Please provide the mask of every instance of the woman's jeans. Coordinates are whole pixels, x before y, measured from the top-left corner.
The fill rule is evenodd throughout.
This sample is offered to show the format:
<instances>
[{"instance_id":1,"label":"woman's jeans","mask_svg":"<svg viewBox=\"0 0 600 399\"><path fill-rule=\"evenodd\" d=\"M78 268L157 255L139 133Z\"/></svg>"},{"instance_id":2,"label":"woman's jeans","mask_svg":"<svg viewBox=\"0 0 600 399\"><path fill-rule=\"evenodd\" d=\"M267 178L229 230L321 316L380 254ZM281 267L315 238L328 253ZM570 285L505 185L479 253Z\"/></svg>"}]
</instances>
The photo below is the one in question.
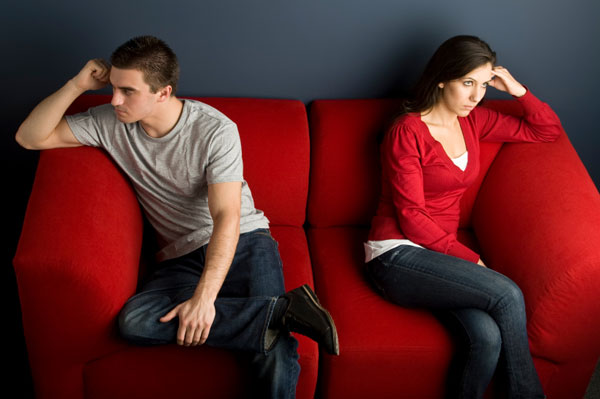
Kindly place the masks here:
<instances>
[{"instance_id":1,"label":"woman's jeans","mask_svg":"<svg viewBox=\"0 0 600 399\"><path fill-rule=\"evenodd\" d=\"M544 394L530 354L526 326L525 306L522 293L515 283L502 274L465 260L414 246L402 245L387 252L367 263L366 269L373 283L385 298L401 306L430 309L435 312L441 311L455 321L468 345L456 395L460 398L481 398L494 373L500 354L503 355L508 381L509 398L543 398Z\"/></svg>"},{"instance_id":2,"label":"woman's jeans","mask_svg":"<svg viewBox=\"0 0 600 399\"><path fill-rule=\"evenodd\" d=\"M216 315L205 345L220 348L250 352L253 375L260 382L254 396L269 398L294 398L299 371L297 348L297 341L286 331L277 331L268 328L277 298L285 292L283 280L282 267L277 244L267 229L260 229L240 235L235 255L229 271L215 303ZM130 342L141 345L150 345L175 343L179 320L176 318L165 324L158 320L177 305L192 297L203 270L206 253L206 245L189 254L161 263L139 292L126 303L119 316L120 333Z\"/></svg>"}]
</instances>

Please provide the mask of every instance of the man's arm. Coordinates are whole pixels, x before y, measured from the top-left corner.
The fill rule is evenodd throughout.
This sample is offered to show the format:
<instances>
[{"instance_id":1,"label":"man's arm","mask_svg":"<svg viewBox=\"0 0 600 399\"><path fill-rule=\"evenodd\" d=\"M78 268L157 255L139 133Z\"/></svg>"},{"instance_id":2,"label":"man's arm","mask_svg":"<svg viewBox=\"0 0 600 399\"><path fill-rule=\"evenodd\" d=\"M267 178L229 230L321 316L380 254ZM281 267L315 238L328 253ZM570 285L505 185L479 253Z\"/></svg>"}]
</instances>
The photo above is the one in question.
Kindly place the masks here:
<instances>
[{"instance_id":1,"label":"man's arm","mask_svg":"<svg viewBox=\"0 0 600 399\"><path fill-rule=\"evenodd\" d=\"M230 182L209 185L208 192L208 203L213 223L213 232L208 245L204 270L194 294L192 298L185 302L181 303L159 320L166 323L178 315L179 319L179 327L177 335L177 344L186 346L203 344L208 337L215 315L214 303L230 268L236 249L239 237L240 225L241 191L241 182Z\"/></svg>"},{"instance_id":2,"label":"man's arm","mask_svg":"<svg viewBox=\"0 0 600 399\"><path fill-rule=\"evenodd\" d=\"M64 117L65 112L75 99L88 90L96 90L108 85L110 69L102 60L90 60L77 75L66 83L63 87L40 103L30 114L21 125L18 130L15 139L23 147L29 149L46 149L64 147L73 147L82 145L76 139Z\"/></svg>"}]
</instances>

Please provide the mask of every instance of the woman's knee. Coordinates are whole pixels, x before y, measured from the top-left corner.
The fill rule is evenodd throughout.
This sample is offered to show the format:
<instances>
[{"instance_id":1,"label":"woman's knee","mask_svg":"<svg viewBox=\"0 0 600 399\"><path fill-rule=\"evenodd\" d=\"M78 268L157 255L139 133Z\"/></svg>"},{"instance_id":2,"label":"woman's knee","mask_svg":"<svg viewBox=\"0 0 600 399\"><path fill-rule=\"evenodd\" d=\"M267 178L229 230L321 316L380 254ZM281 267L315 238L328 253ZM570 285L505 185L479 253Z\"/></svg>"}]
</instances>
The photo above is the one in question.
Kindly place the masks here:
<instances>
[{"instance_id":1,"label":"woman's knee","mask_svg":"<svg viewBox=\"0 0 600 399\"><path fill-rule=\"evenodd\" d=\"M473 332L474 338L474 342L472 342L472 346L477 346L481 350L483 350L497 357L499 354L502 344L502 339L498 324L488 315L485 317L480 318L479 326Z\"/></svg>"},{"instance_id":2,"label":"woman's knee","mask_svg":"<svg viewBox=\"0 0 600 399\"><path fill-rule=\"evenodd\" d=\"M502 285L501 295L500 300L497 304L502 308L506 308L511 307L520 310L524 311L524 297L522 292L518 285L511 280L507 278L505 284Z\"/></svg>"},{"instance_id":3,"label":"woman's knee","mask_svg":"<svg viewBox=\"0 0 600 399\"><path fill-rule=\"evenodd\" d=\"M500 329L496 322L487 312L477 309L465 309L455 312L455 314L463 328L470 348L472 353L477 353L481 356L495 360L498 358L502 344L502 339Z\"/></svg>"}]
</instances>

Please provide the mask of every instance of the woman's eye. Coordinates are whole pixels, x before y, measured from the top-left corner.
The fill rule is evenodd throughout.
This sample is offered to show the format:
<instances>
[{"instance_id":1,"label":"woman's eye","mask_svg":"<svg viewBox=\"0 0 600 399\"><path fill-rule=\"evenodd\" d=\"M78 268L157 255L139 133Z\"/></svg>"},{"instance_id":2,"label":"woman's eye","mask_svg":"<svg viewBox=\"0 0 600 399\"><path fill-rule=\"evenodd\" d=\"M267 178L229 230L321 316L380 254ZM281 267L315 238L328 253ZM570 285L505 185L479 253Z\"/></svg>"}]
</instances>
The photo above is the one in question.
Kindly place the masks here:
<instances>
[{"instance_id":1,"label":"woman's eye","mask_svg":"<svg viewBox=\"0 0 600 399\"><path fill-rule=\"evenodd\" d=\"M466 86L472 86L473 82L471 81L465 81L462 83Z\"/></svg>"},{"instance_id":2,"label":"woman's eye","mask_svg":"<svg viewBox=\"0 0 600 399\"><path fill-rule=\"evenodd\" d=\"M488 82L484 83L483 82L482 87L487 88L488 87L488 83L486 83Z\"/></svg>"}]
</instances>

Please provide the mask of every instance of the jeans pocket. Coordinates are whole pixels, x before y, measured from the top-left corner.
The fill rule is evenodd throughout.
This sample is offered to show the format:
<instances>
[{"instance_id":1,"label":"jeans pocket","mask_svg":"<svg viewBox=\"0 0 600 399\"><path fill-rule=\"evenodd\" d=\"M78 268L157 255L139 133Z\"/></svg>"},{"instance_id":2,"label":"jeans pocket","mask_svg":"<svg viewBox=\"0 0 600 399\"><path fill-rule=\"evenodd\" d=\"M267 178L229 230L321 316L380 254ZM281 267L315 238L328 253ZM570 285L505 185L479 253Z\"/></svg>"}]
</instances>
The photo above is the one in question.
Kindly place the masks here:
<instances>
[{"instance_id":1,"label":"jeans pocket","mask_svg":"<svg viewBox=\"0 0 600 399\"><path fill-rule=\"evenodd\" d=\"M271 234L269 229L258 229L250 233L255 234L261 236L267 237L274 243L276 248L278 249L279 247L279 243L275 240Z\"/></svg>"}]
</instances>

